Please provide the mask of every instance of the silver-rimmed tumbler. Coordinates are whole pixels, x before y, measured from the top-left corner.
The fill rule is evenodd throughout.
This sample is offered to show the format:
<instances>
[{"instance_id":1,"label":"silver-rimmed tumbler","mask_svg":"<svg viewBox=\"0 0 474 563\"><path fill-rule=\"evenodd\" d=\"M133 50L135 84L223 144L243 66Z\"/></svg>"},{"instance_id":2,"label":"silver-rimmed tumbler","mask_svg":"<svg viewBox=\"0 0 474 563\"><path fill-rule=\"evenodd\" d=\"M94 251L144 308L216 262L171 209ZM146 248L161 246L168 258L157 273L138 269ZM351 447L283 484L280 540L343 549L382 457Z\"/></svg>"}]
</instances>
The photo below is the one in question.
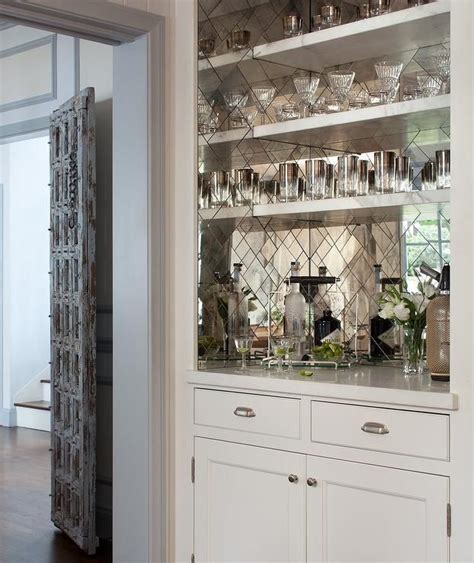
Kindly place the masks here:
<instances>
[{"instance_id":1,"label":"silver-rimmed tumbler","mask_svg":"<svg viewBox=\"0 0 474 563\"><path fill-rule=\"evenodd\" d=\"M235 201L235 205L238 206L250 205L252 203L253 193L253 170L250 168L243 168L241 169L235 169L234 172Z\"/></svg>"},{"instance_id":2,"label":"silver-rimmed tumbler","mask_svg":"<svg viewBox=\"0 0 474 563\"><path fill-rule=\"evenodd\" d=\"M295 14L290 14L282 17L283 32L285 37L292 37L297 36L302 34L303 30L303 23L302 19L299 15Z\"/></svg>"},{"instance_id":3,"label":"silver-rimmed tumbler","mask_svg":"<svg viewBox=\"0 0 474 563\"><path fill-rule=\"evenodd\" d=\"M294 202L298 200L299 181L298 183L299 171L298 164L295 162L287 162L279 165L280 196L280 200L283 202Z\"/></svg>"},{"instance_id":4,"label":"silver-rimmed tumbler","mask_svg":"<svg viewBox=\"0 0 474 563\"><path fill-rule=\"evenodd\" d=\"M375 184L375 171L376 170L372 169L368 171L368 191L369 195L373 195L377 193L376 191Z\"/></svg>"},{"instance_id":5,"label":"silver-rimmed tumbler","mask_svg":"<svg viewBox=\"0 0 474 563\"><path fill-rule=\"evenodd\" d=\"M380 151L374 153L375 186L375 193L382 194L393 193L395 190L395 165L396 153L392 151Z\"/></svg>"},{"instance_id":6,"label":"silver-rimmed tumbler","mask_svg":"<svg viewBox=\"0 0 474 563\"><path fill-rule=\"evenodd\" d=\"M325 198L332 198L337 197L335 191L335 165L328 163L326 165L326 187Z\"/></svg>"},{"instance_id":7,"label":"silver-rimmed tumbler","mask_svg":"<svg viewBox=\"0 0 474 563\"><path fill-rule=\"evenodd\" d=\"M368 195L369 191L369 161L360 159L358 164L359 168L358 173L358 195Z\"/></svg>"},{"instance_id":8,"label":"silver-rimmed tumbler","mask_svg":"<svg viewBox=\"0 0 474 563\"><path fill-rule=\"evenodd\" d=\"M424 166L421 171L421 184L422 190L435 190L437 186L436 173L436 166L434 162L428 161Z\"/></svg>"},{"instance_id":9,"label":"silver-rimmed tumbler","mask_svg":"<svg viewBox=\"0 0 474 563\"><path fill-rule=\"evenodd\" d=\"M395 170L396 192L406 192L411 191L410 172L411 165L410 161L410 157L406 156L400 156L396 158L395 166Z\"/></svg>"},{"instance_id":10,"label":"silver-rimmed tumbler","mask_svg":"<svg viewBox=\"0 0 474 563\"><path fill-rule=\"evenodd\" d=\"M227 207L232 205L230 183L230 174L226 171L216 171L211 173L210 178L210 206L214 208L219 207Z\"/></svg>"},{"instance_id":11,"label":"silver-rimmed tumbler","mask_svg":"<svg viewBox=\"0 0 474 563\"><path fill-rule=\"evenodd\" d=\"M359 161L359 157L355 155L346 155L338 157L338 175L339 197L349 197L356 196L358 192Z\"/></svg>"},{"instance_id":12,"label":"silver-rimmed tumbler","mask_svg":"<svg viewBox=\"0 0 474 563\"><path fill-rule=\"evenodd\" d=\"M436 167L437 185L437 189L451 188L450 158L450 150L440 150L435 152L436 160Z\"/></svg>"},{"instance_id":13,"label":"silver-rimmed tumbler","mask_svg":"<svg viewBox=\"0 0 474 563\"><path fill-rule=\"evenodd\" d=\"M321 18L322 24L324 28L328 28L340 25L341 21L341 11L340 7L330 4L325 4L320 8Z\"/></svg>"},{"instance_id":14,"label":"silver-rimmed tumbler","mask_svg":"<svg viewBox=\"0 0 474 563\"><path fill-rule=\"evenodd\" d=\"M326 175L327 165L326 161L319 159L310 159L305 161L306 189L306 197L310 200L326 198L327 180Z\"/></svg>"}]
</instances>

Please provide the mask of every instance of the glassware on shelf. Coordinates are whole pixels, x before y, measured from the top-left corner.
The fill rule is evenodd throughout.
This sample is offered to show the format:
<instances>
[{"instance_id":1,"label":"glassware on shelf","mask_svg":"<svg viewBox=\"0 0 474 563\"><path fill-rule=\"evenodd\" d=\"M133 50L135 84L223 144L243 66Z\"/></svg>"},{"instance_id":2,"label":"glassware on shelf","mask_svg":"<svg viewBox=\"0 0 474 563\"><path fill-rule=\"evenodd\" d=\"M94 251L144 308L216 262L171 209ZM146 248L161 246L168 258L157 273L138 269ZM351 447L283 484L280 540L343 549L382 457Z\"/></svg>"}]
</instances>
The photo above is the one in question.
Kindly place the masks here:
<instances>
[{"instance_id":1,"label":"glassware on shelf","mask_svg":"<svg viewBox=\"0 0 474 563\"><path fill-rule=\"evenodd\" d=\"M314 31L318 31L322 29L323 29L322 18L321 14L316 14L318 15L313 15L311 21L312 21L312 25L311 30Z\"/></svg>"},{"instance_id":2,"label":"glassware on shelf","mask_svg":"<svg viewBox=\"0 0 474 563\"><path fill-rule=\"evenodd\" d=\"M293 83L297 93L302 100L305 110L304 115L306 116L311 106L315 102L317 95L317 89L320 82L320 78L319 74L298 72L293 77Z\"/></svg>"},{"instance_id":3,"label":"glassware on shelf","mask_svg":"<svg viewBox=\"0 0 474 563\"><path fill-rule=\"evenodd\" d=\"M294 202L298 200L299 184L298 180L299 176L299 170L297 162L287 162L279 165L280 200L283 202Z\"/></svg>"},{"instance_id":4,"label":"glassware on shelf","mask_svg":"<svg viewBox=\"0 0 474 563\"><path fill-rule=\"evenodd\" d=\"M251 205L253 196L254 189L253 191L254 171L250 168L244 168L240 169L234 169L235 203L236 206L240 206Z\"/></svg>"},{"instance_id":5,"label":"glassware on shelf","mask_svg":"<svg viewBox=\"0 0 474 563\"><path fill-rule=\"evenodd\" d=\"M339 197L352 197L358 194L359 159L359 157L355 155L344 155L339 157L338 158L338 175Z\"/></svg>"},{"instance_id":6,"label":"glassware on shelf","mask_svg":"<svg viewBox=\"0 0 474 563\"><path fill-rule=\"evenodd\" d=\"M210 176L210 205L212 208L232 206L232 198L230 182L230 174L226 171L213 171Z\"/></svg>"},{"instance_id":7,"label":"glassware on shelf","mask_svg":"<svg viewBox=\"0 0 474 563\"><path fill-rule=\"evenodd\" d=\"M375 171L376 170L372 169L368 171L368 191L369 195L373 195L376 194L375 181Z\"/></svg>"},{"instance_id":8,"label":"glassware on shelf","mask_svg":"<svg viewBox=\"0 0 474 563\"><path fill-rule=\"evenodd\" d=\"M210 102L199 92L198 99L197 111L198 125L198 132L201 134L214 133L217 129L218 122L218 118L219 114L214 111L214 99Z\"/></svg>"},{"instance_id":9,"label":"glassware on shelf","mask_svg":"<svg viewBox=\"0 0 474 563\"><path fill-rule=\"evenodd\" d=\"M310 106L309 111L310 116L327 114L327 111L326 98L324 97L320 97Z\"/></svg>"},{"instance_id":10,"label":"glassware on shelf","mask_svg":"<svg viewBox=\"0 0 474 563\"><path fill-rule=\"evenodd\" d=\"M449 84L451 73L451 57L449 49L445 49L433 57L433 61L438 75L442 83L442 89L445 93L449 92Z\"/></svg>"},{"instance_id":11,"label":"glassware on shelf","mask_svg":"<svg viewBox=\"0 0 474 563\"><path fill-rule=\"evenodd\" d=\"M327 74L328 81L330 89L337 101L343 104L346 100L352 86L355 75L355 73L351 71L345 71L341 70L339 71L332 71Z\"/></svg>"},{"instance_id":12,"label":"glassware on shelf","mask_svg":"<svg viewBox=\"0 0 474 563\"><path fill-rule=\"evenodd\" d=\"M200 39L198 43L198 47L199 57L201 59L207 58L213 56L215 49L215 40L210 38L206 39Z\"/></svg>"},{"instance_id":13,"label":"glassware on shelf","mask_svg":"<svg viewBox=\"0 0 474 563\"><path fill-rule=\"evenodd\" d=\"M251 107L238 108L237 112L232 113L230 116L230 129L243 128L252 126L258 114L257 108L253 106L249 106Z\"/></svg>"},{"instance_id":14,"label":"glassware on shelf","mask_svg":"<svg viewBox=\"0 0 474 563\"><path fill-rule=\"evenodd\" d=\"M276 120L279 122L289 121L301 118L300 110L297 104L293 102L288 102L288 103L277 106L275 113Z\"/></svg>"},{"instance_id":15,"label":"glassware on shelf","mask_svg":"<svg viewBox=\"0 0 474 563\"><path fill-rule=\"evenodd\" d=\"M284 373L283 363L286 358L288 354L289 349L291 346L291 338L284 336L280 337L276 337L272 338L271 342L272 350L274 356L277 361L277 373Z\"/></svg>"},{"instance_id":16,"label":"glassware on shelf","mask_svg":"<svg viewBox=\"0 0 474 563\"><path fill-rule=\"evenodd\" d=\"M410 172L411 170L410 157L406 156L397 156L395 162L395 172L396 192L406 192L411 191L411 187Z\"/></svg>"},{"instance_id":17,"label":"glassware on shelf","mask_svg":"<svg viewBox=\"0 0 474 563\"><path fill-rule=\"evenodd\" d=\"M386 14L390 12L391 4L391 0L369 0L370 17Z\"/></svg>"},{"instance_id":18,"label":"glassware on shelf","mask_svg":"<svg viewBox=\"0 0 474 563\"><path fill-rule=\"evenodd\" d=\"M358 172L358 186L357 195L368 195L369 191L369 161L361 159L359 159L358 166L359 167Z\"/></svg>"},{"instance_id":19,"label":"glassware on shelf","mask_svg":"<svg viewBox=\"0 0 474 563\"><path fill-rule=\"evenodd\" d=\"M335 190L335 165L328 163L326 165L326 197L331 198L336 197Z\"/></svg>"},{"instance_id":20,"label":"glassware on shelf","mask_svg":"<svg viewBox=\"0 0 474 563\"><path fill-rule=\"evenodd\" d=\"M240 371L244 372L248 371L248 366L247 359L250 355L253 344L253 337L248 335L242 336L235 336L235 344L237 352L241 355L241 369Z\"/></svg>"},{"instance_id":21,"label":"glassware on shelf","mask_svg":"<svg viewBox=\"0 0 474 563\"><path fill-rule=\"evenodd\" d=\"M390 104L394 102L399 89L399 82L391 84L390 81L376 80L371 86L369 90L369 101L370 105Z\"/></svg>"},{"instance_id":22,"label":"glassware on shelf","mask_svg":"<svg viewBox=\"0 0 474 563\"><path fill-rule=\"evenodd\" d=\"M417 73L417 81L423 97L433 97L438 95L440 91L442 85L441 80L438 76L434 76L426 72L422 71Z\"/></svg>"},{"instance_id":23,"label":"glassware on shelf","mask_svg":"<svg viewBox=\"0 0 474 563\"><path fill-rule=\"evenodd\" d=\"M257 104L257 108L261 116L261 124L265 124L265 117L266 111L269 107L273 101L276 93L276 87L271 86L267 87L252 87L252 94Z\"/></svg>"},{"instance_id":24,"label":"glassware on shelf","mask_svg":"<svg viewBox=\"0 0 474 563\"><path fill-rule=\"evenodd\" d=\"M198 173L198 209L208 209L210 205L210 190L209 175L205 173Z\"/></svg>"},{"instance_id":25,"label":"glassware on shelf","mask_svg":"<svg viewBox=\"0 0 474 563\"><path fill-rule=\"evenodd\" d=\"M306 195L308 200L317 200L327 197L327 178L326 174L327 168L327 162L321 159L309 159L305 161L306 189Z\"/></svg>"},{"instance_id":26,"label":"glassware on shelf","mask_svg":"<svg viewBox=\"0 0 474 563\"><path fill-rule=\"evenodd\" d=\"M340 7L332 4L326 4L321 7L320 12L321 16L321 20L323 28L330 28L341 24L341 11Z\"/></svg>"},{"instance_id":27,"label":"glassware on shelf","mask_svg":"<svg viewBox=\"0 0 474 563\"><path fill-rule=\"evenodd\" d=\"M295 14L290 14L282 17L283 32L285 37L289 38L301 35L303 32L303 20L299 15Z\"/></svg>"},{"instance_id":28,"label":"glassware on shelf","mask_svg":"<svg viewBox=\"0 0 474 563\"><path fill-rule=\"evenodd\" d=\"M380 194L394 193L395 189L395 165L396 153L392 151L380 151L374 153L375 186L375 193Z\"/></svg>"},{"instance_id":29,"label":"glassware on shelf","mask_svg":"<svg viewBox=\"0 0 474 563\"><path fill-rule=\"evenodd\" d=\"M232 30L227 39L227 46L228 50L237 51L251 48L250 47L250 41L251 35L250 31L246 30Z\"/></svg>"},{"instance_id":30,"label":"glassware on shelf","mask_svg":"<svg viewBox=\"0 0 474 563\"><path fill-rule=\"evenodd\" d=\"M349 109L360 109L364 108L368 105L369 101L369 95L367 91L363 90L357 91L351 90L348 95Z\"/></svg>"},{"instance_id":31,"label":"glassware on shelf","mask_svg":"<svg viewBox=\"0 0 474 563\"><path fill-rule=\"evenodd\" d=\"M325 113L338 113L342 111L343 111L343 106L344 102L342 102L335 97L334 96L332 97L326 98L325 109Z\"/></svg>"},{"instance_id":32,"label":"glassware on shelf","mask_svg":"<svg viewBox=\"0 0 474 563\"><path fill-rule=\"evenodd\" d=\"M436 160L436 181L437 189L443 189L451 187L450 160L450 150L440 150L435 152Z\"/></svg>"},{"instance_id":33,"label":"glassware on shelf","mask_svg":"<svg viewBox=\"0 0 474 563\"><path fill-rule=\"evenodd\" d=\"M280 198L280 186L278 180L261 180L259 184L259 201L256 203L264 204L268 204L277 203Z\"/></svg>"},{"instance_id":34,"label":"glassware on shelf","mask_svg":"<svg viewBox=\"0 0 474 563\"><path fill-rule=\"evenodd\" d=\"M403 101L408 101L422 98L423 97L422 92L420 88L416 86L406 86L403 88L403 92L402 97Z\"/></svg>"},{"instance_id":35,"label":"glassware on shelf","mask_svg":"<svg viewBox=\"0 0 474 563\"><path fill-rule=\"evenodd\" d=\"M403 63L396 61L390 61L384 60L375 64L374 66L377 76L380 81L380 91L382 95L382 103L391 103L394 99L397 91L398 91L400 75L403 67Z\"/></svg>"},{"instance_id":36,"label":"glassware on shelf","mask_svg":"<svg viewBox=\"0 0 474 563\"><path fill-rule=\"evenodd\" d=\"M369 3L362 3L359 7L358 5L356 9L357 17L357 21L358 21L370 18L370 7Z\"/></svg>"},{"instance_id":37,"label":"glassware on shelf","mask_svg":"<svg viewBox=\"0 0 474 563\"><path fill-rule=\"evenodd\" d=\"M430 161L426 162L421 171L421 190L435 190L437 187L436 171L436 167L434 162Z\"/></svg>"},{"instance_id":38,"label":"glassware on shelf","mask_svg":"<svg viewBox=\"0 0 474 563\"><path fill-rule=\"evenodd\" d=\"M237 108L243 108L247 103L249 97L247 92L243 89L237 89L231 91L225 92L223 95L224 100L227 108L231 111L235 110Z\"/></svg>"}]
</instances>

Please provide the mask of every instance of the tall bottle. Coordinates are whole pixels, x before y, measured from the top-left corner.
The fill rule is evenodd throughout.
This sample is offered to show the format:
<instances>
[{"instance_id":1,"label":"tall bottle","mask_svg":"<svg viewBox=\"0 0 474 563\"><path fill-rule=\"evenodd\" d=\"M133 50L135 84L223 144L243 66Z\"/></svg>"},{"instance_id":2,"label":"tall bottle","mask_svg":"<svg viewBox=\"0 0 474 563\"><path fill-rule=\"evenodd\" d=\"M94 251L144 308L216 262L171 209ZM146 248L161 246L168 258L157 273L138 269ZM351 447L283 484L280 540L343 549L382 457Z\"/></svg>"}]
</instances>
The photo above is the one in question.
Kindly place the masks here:
<instances>
[{"instance_id":1,"label":"tall bottle","mask_svg":"<svg viewBox=\"0 0 474 563\"><path fill-rule=\"evenodd\" d=\"M392 320L388 319L383 319L379 314L379 309L378 300L382 293L381 264L374 265L375 285L375 293L370 305L369 311L370 315L370 346L369 353L371 358L384 358L393 356L396 345L396 335L395 326Z\"/></svg>"},{"instance_id":2,"label":"tall bottle","mask_svg":"<svg viewBox=\"0 0 474 563\"><path fill-rule=\"evenodd\" d=\"M427 366L431 372L431 378L436 381L450 381L450 265L445 265L442 271L439 286L440 294L429 302L426 312L426 335L427 357Z\"/></svg>"},{"instance_id":3,"label":"tall bottle","mask_svg":"<svg viewBox=\"0 0 474 563\"><path fill-rule=\"evenodd\" d=\"M247 297L242 290L242 283L241 278L242 264L235 262L231 282L231 289L228 298L228 323L229 345L229 352L235 352L235 344L234 339L238 336L248 335L248 301Z\"/></svg>"},{"instance_id":4,"label":"tall bottle","mask_svg":"<svg viewBox=\"0 0 474 563\"><path fill-rule=\"evenodd\" d=\"M336 342L340 343L342 335L341 332L341 322L332 315L332 311L326 295L326 284L319 284L317 293L315 299L315 317L316 319L314 323L314 342L317 347L324 342ZM319 277L327 277L327 268L322 265L319 269Z\"/></svg>"},{"instance_id":5,"label":"tall bottle","mask_svg":"<svg viewBox=\"0 0 474 563\"><path fill-rule=\"evenodd\" d=\"M301 358L304 353L305 331L306 303L305 299L300 290L300 284L296 281L299 277L300 273L300 266L299 262L291 262L290 276L290 291L285 299L285 310L284 317L285 335L294 338L296 343L296 357Z\"/></svg>"}]
</instances>

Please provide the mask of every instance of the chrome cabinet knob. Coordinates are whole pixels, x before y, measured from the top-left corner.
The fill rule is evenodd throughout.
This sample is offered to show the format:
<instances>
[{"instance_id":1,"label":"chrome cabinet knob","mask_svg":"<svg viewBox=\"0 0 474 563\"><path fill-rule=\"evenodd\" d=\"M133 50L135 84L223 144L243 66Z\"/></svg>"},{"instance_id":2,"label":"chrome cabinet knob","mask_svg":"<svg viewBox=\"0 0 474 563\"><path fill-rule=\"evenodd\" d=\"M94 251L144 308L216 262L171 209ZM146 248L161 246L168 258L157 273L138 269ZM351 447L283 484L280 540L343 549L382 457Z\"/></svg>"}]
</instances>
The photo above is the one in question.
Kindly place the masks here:
<instances>
[{"instance_id":1,"label":"chrome cabinet knob","mask_svg":"<svg viewBox=\"0 0 474 563\"><path fill-rule=\"evenodd\" d=\"M293 484L294 484L298 483L298 476L294 474L290 474L288 477L289 482Z\"/></svg>"},{"instance_id":2,"label":"chrome cabinet knob","mask_svg":"<svg viewBox=\"0 0 474 563\"><path fill-rule=\"evenodd\" d=\"M317 485L317 480L314 478L311 477L307 479L307 485L311 487L316 487Z\"/></svg>"}]
</instances>

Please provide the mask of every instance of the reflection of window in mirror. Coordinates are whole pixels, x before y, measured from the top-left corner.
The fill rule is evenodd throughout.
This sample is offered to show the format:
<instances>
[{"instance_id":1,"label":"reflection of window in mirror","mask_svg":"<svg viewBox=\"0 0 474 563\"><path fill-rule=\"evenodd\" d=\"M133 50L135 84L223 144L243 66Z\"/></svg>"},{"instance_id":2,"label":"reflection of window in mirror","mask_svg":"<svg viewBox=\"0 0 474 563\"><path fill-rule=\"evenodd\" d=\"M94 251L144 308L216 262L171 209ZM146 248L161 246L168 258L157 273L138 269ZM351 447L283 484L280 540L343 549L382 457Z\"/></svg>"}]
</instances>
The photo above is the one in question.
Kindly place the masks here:
<instances>
[{"instance_id":1,"label":"reflection of window in mirror","mask_svg":"<svg viewBox=\"0 0 474 563\"><path fill-rule=\"evenodd\" d=\"M405 222L403 231L406 231L405 238L405 246L404 250L405 256L405 265L406 277L409 291L415 291L418 281L416 274L422 262L426 262L431 267L440 272L444 264L450 262L450 225L448 221L440 211L437 218L418 221L411 224Z\"/></svg>"}]
</instances>

